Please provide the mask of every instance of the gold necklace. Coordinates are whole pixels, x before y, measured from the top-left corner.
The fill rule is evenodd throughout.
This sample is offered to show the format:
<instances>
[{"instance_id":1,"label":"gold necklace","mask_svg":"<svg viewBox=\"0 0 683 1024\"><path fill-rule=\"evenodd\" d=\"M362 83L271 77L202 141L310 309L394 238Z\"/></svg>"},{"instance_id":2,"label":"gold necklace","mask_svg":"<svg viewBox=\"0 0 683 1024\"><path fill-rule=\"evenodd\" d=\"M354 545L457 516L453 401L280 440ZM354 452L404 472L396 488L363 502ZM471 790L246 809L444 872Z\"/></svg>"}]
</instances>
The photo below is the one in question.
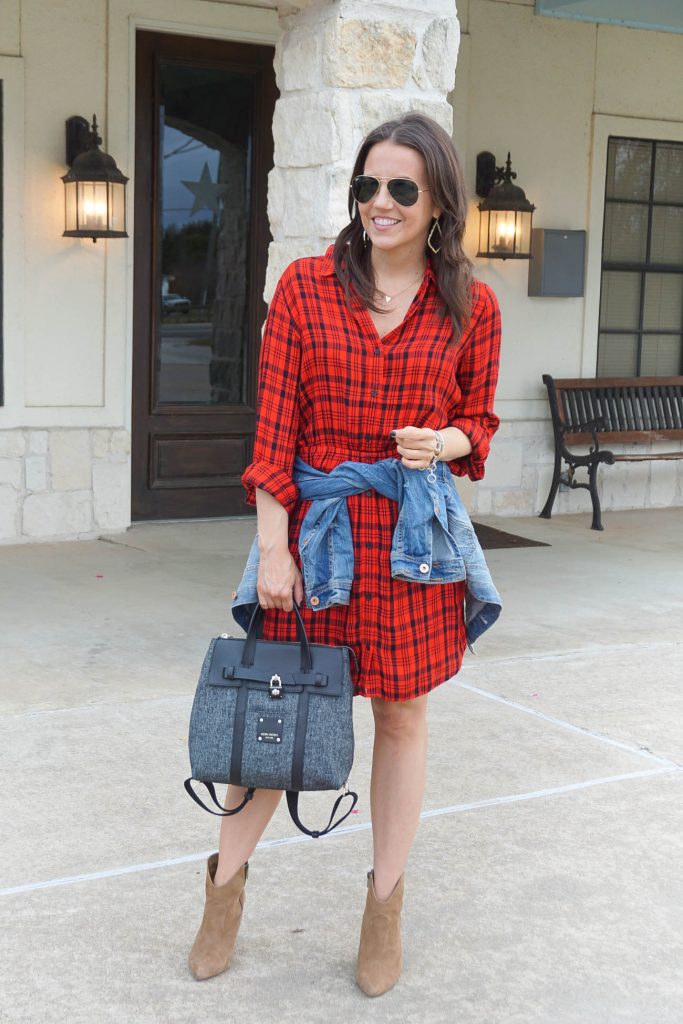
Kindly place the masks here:
<instances>
[{"instance_id":1,"label":"gold necklace","mask_svg":"<svg viewBox=\"0 0 683 1024\"><path fill-rule=\"evenodd\" d=\"M413 285L422 279L424 275L424 269L418 277L412 280L404 287L392 295L388 295L384 290L377 288L375 290L382 298L387 305Z\"/></svg>"}]
</instances>

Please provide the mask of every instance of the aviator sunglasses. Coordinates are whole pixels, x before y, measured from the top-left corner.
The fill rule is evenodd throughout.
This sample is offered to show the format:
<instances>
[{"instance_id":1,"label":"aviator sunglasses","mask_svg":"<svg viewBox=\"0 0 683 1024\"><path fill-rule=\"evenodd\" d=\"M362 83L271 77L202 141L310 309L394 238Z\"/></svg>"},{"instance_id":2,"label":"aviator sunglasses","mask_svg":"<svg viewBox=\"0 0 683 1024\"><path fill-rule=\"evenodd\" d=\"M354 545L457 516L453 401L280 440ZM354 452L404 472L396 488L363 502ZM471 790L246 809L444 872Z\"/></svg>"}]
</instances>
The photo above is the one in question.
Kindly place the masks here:
<instances>
[{"instance_id":1,"label":"aviator sunglasses","mask_svg":"<svg viewBox=\"0 0 683 1024\"><path fill-rule=\"evenodd\" d=\"M354 199L359 203L366 203L372 200L380 190L382 182L386 182L389 195L401 206L407 207L414 205L417 201L421 192L429 191L429 188L419 189L417 183L408 178L380 178L369 175L359 175L353 178L350 188Z\"/></svg>"}]
</instances>

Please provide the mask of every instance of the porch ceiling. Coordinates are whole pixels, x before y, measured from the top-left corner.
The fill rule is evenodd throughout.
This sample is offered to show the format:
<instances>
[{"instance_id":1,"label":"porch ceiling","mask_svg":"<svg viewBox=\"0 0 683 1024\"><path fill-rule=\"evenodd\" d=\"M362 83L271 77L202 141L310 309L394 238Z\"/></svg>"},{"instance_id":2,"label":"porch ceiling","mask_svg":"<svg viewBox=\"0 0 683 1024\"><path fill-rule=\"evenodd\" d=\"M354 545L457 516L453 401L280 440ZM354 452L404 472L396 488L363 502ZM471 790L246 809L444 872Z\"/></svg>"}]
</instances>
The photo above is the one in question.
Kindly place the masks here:
<instances>
[{"instance_id":1,"label":"porch ceiling","mask_svg":"<svg viewBox=\"0 0 683 1024\"><path fill-rule=\"evenodd\" d=\"M647 4L639 0L536 0L536 13L542 15L672 32L683 33L683 5L680 0L648 0Z\"/></svg>"}]
</instances>

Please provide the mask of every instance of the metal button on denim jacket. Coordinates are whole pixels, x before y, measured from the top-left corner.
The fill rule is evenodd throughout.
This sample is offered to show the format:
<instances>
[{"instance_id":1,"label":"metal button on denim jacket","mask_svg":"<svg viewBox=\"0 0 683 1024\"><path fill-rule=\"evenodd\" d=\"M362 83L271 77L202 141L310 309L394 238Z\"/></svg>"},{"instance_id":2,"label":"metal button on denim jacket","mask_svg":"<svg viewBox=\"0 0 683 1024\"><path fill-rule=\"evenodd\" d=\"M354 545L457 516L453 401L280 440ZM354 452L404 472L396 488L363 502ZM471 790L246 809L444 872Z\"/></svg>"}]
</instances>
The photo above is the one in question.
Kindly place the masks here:
<instances>
[{"instance_id":1,"label":"metal button on denim jacket","mask_svg":"<svg viewBox=\"0 0 683 1024\"><path fill-rule=\"evenodd\" d=\"M371 488L397 502L399 509L391 546L391 573L394 578L428 584L441 584L466 580L466 625L467 639L469 646L498 619L502 602L492 580L479 542L457 491L449 468L443 463L436 463L434 475L407 468L398 459L384 459L375 463L343 462L328 473L316 470L298 457L294 459L293 477L302 499L312 501L300 529L299 544L307 605L314 611L349 602L354 572L353 542L346 498ZM246 630L257 596L257 579L259 560L258 540L254 539L232 607L233 617Z\"/></svg>"}]
</instances>

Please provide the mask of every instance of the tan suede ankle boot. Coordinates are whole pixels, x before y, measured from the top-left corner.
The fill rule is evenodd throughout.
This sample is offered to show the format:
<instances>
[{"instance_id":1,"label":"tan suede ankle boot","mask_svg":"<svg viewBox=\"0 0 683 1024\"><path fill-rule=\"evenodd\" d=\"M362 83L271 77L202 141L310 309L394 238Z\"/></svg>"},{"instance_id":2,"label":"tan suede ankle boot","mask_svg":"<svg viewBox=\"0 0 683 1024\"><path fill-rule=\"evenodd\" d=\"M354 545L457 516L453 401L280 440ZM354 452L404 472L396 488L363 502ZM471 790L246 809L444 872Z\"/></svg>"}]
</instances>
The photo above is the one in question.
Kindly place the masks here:
<instances>
[{"instance_id":1,"label":"tan suede ankle boot","mask_svg":"<svg viewBox=\"0 0 683 1024\"><path fill-rule=\"evenodd\" d=\"M379 996L395 985L399 978L402 970L401 925L401 914L404 891L404 874L399 880L390 896L384 902L377 899L374 888L374 876L372 870L368 874L368 887L365 911L362 923L355 981L365 994L372 997Z\"/></svg>"},{"instance_id":2,"label":"tan suede ankle boot","mask_svg":"<svg viewBox=\"0 0 683 1024\"><path fill-rule=\"evenodd\" d=\"M203 980L224 972L229 965L234 949L245 900L244 889L248 872L248 864L243 865L225 885L216 886L213 881L218 861L218 853L208 857L205 888L206 900L202 922L189 955L189 968L196 980Z\"/></svg>"}]
</instances>

